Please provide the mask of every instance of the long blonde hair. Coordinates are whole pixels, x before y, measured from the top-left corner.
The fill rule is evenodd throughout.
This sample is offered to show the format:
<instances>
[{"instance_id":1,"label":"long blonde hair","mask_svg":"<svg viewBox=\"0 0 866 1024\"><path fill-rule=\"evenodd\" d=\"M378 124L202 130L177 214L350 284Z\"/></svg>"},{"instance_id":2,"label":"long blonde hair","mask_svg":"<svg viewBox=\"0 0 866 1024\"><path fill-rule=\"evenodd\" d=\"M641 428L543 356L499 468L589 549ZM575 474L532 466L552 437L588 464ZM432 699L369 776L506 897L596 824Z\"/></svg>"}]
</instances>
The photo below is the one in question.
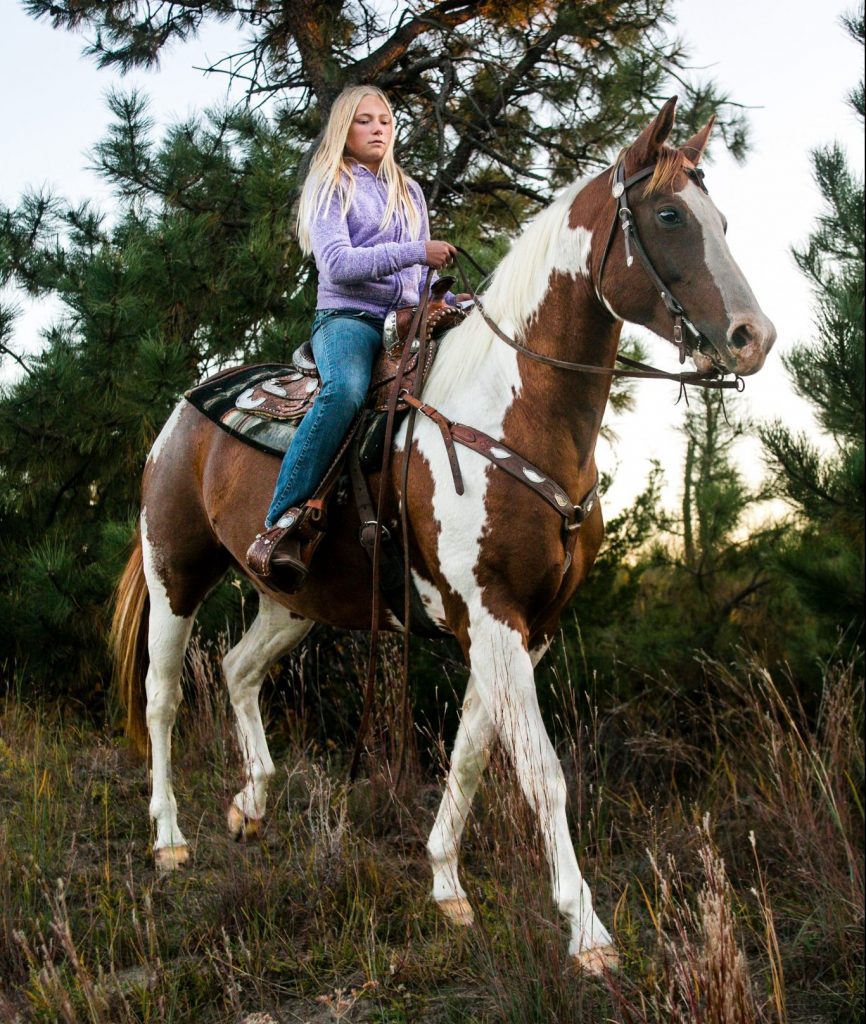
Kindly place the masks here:
<instances>
[{"instance_id":1,"label":"long blonde hair","mask_svg":"<svg viewBox=\"0 0 866 1024\"><path fill-rule=\"evenodd\" d=\"M327 207L336 191L340 192L342 217L346 217L354 196L355 180L351 161L346 158L345 149L346 140L358 107L365 96L372 95L380 99L386 107L393 122L393 112L387 96L377 86L359 85L345 88L334 101L323 137L313 157L302 191L297 214L297 232L302 251L309 256L312 250L310 228L313 221ZM411 239L418 239L421 225L420 215L409 189L409 179L394 160L394 131L390 138L377 173L387 183L387 201L380 228L385 228L393 219L407 224Z\"/></svg>"}]
</instances>

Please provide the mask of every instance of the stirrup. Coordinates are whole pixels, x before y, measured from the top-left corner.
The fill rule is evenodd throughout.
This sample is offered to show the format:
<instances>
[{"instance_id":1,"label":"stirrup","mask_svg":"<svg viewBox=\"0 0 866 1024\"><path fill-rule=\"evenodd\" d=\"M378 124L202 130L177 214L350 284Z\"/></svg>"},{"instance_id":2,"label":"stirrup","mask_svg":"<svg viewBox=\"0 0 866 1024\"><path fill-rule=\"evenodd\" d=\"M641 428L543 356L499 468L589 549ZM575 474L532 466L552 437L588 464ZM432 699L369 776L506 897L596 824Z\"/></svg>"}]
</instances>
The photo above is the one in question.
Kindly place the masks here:
<instances>
[{"instance_id":1,"label":"stirrup","mask_svg":"<svg viewBox=\"0 0 866 1024\"><path fill-rule=\"evenodd\" d=\"M302 539L298 532L298 528L306 517L304 509L291 508L281 517L275 526L258 534L246 553L246 564L258 577L265 579L274 578L280 589L293 593L302 586L309 572L308 560L302 556Z\"/></svg>"}]
</instances>

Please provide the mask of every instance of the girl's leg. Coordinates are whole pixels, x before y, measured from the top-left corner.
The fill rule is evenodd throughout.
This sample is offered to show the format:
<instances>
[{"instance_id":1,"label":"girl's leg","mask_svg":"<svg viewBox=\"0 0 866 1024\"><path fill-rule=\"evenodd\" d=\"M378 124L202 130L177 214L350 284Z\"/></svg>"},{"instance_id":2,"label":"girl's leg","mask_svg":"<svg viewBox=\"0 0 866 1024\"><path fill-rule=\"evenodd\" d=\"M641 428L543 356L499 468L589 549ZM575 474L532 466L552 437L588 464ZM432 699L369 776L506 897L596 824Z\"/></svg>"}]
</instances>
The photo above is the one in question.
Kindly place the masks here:
<instances>
[{"instance_id":1,"label":"girl's leg","mask_svg":"<svg viewBox=\"0 0 866 1024\"><path fill-rule=\"evenodd\" d=\"M352 421L363 405L369 386L373 362L381 344L381 319L342 310L318 311L314 322L311 343L322 382L321 390L314 404L301 423L284 458L266 520L267 528L274 526L286 510L307 500L322 480Z\"/></svg>"}]
</instances>

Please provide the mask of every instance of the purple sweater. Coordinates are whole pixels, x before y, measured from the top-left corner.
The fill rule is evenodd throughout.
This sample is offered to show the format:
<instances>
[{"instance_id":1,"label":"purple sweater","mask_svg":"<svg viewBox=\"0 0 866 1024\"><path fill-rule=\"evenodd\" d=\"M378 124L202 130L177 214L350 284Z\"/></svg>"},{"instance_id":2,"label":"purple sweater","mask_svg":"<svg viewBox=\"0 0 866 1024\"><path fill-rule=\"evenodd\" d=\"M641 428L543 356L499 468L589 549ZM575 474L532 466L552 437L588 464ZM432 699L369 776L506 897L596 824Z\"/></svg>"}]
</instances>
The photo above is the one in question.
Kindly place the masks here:
<instances>
[{"instance_id":1,"label":"purple sweater","mask_svg":"<svg viewBox=\"0 0 866 1024\"><path fill-rule=\"evenodd\" d=\"M383 229L379 228L387 201L387 185L364 166L355 164L355 195L346 217L342 217L340 196L337 191L310 225L312 246L319 277L317 308L351 308L364 310L383 317L391 309L417 303L426 268L423 264L426 256L425 241L430 238L427 208L420 186L410 179L409 188L421 217L419 239L412 241L407 226L393 220Z\"/></svg>"}]
</instances>

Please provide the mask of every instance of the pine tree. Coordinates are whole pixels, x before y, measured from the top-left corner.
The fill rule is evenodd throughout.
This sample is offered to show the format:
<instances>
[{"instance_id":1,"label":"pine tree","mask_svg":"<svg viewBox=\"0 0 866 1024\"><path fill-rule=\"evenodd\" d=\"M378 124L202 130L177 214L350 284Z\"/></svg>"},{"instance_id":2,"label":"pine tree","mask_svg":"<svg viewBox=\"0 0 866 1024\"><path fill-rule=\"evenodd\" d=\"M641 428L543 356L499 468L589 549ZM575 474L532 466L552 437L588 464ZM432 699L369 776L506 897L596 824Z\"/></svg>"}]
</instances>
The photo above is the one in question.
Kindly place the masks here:
<instances>
[{"instance_id":1,"label":"pine tree","mask_svg":"<svg viewBox=\"0 0 866 1024\"><path fill-rule=\"evenodd\" d=\"M694 652L699 650L717 656L726 656L738 645L761 648L761 639L752 622L761 615L771 577L767 570L767 552L778 537L778 527L758 520L760 503L767 497L762 488L749 487L738 468L737 447L752 428L737 415L735 401L711 390L692 394L682 427L685 443L680 514L658 524L666 529L667 537L659 537L640 560L642 621L636 628L635 642L643 649L637 663L647 669L666 670L682 682L695 673Z\"/></svg>"},{"instance_id":2,"label":"pine tree","mask_svg":"<svg viewBox=\"0 0 866 1024\"><path fill-rule=\"evenodd\" d=\"M170 0L156 5L145 0L25 0L25 9L53 25L90 36L86 52L105 68L154 67L165 47L191 38L206 21L235 19L241 26L237 50L211 69L232 77L257 105L273 97L278 119L298 137L302 171L335 96L347 85L372 81L388 91L401 122L410 127L398 144L398 158L421 184L432 207L456 208L472 222L520 223L528 206L548 200L550 191L599 166L607 154L631 140L671 90L683 93L678 130L685 139L713 112L720 112L719 128L729 149L741 158L747 147L747 123L710 81L695 81L686 73L687 55L682 42L669 34L671 0L418 0L382 5L363 0L259 0L251 5L228 0Z\"/></svg>"},{"instance_id":3,"label":"pine tree","mask_svg":"<svg viewBox=\"0 0 866 1024\"><path fill-rule=\"evenodd\" d=\"M602 164L645 120L686 58L681 43L666 36L669 0L566 3L524 0L495 5L474 0L402 4L399 20L389 25L372 5L323 0L257 3L246 8L223 2L145 4L118 0L29 0L26 7L62 27L93 33L91 51L101 64L154 64L163 45L194 33L205 17L239 17L250 34L251 95L286 94L266 115L251 108L211 112L170 128L157 143L143 96L111 96L114 124L95 150L98 170L116 194L119 208L110 219L87 203L74 208L51 194L27 193L15 209L0 208L0 285L14 284L36 298L59 296L64 312L45 333L43 349L32 358L18 355L7 314L0 314L0 354L18 373L0 392L0 664L27 666L29 682L90 697L106 680L104 631L109 598L136 515L139 483L147 450L176 400L196 379L231 362L285 360L308 328L314 280L292 237L293 206L305 164L335 90L350 82L374 79L388 89L405 121L399 157L437 204L440 231L492 261L503 246L498 238L551 196L551 187ZM684 132L724 100L710 85L697 85L686 99ZM736 116L726 122L727 140L736 153L744 148L743 124Z\"/></svg>"},{"instance_id":4,"label":"pine tree","mask_svg":"<svg viewBox=\"0 0 866 1024\"><path fill-rule=\"evenodd\" d=\"M739 657L744 648L772 669L798 649L802 639L800 625L792 629L787 595L779 589L772 569L773 556L786 529L762 514L761 504L769 495L767 488L749 486L739 469L741 440L754 432L751 424L737 416L735 400L712 391L693 390L681 429L685 443L681 504L677 512L665 509L661 467L655 466L645 491L606 527L606 544L576 603L583 663L591 675L598 674L625 696L644 685L644 679L666 676L674 687L684 690L705 685L698 654L725 659ZM573 650L578 641L569 625L565 635Z\"/></svg>"},{"instance_id":5,"label":"pine tree","mask_svg":"<svg viewBox=\"0 0 866 1024\"><path fill-rule=\"evenodd\" d=\"M852 171L840 145L832 144L813 151L814 174L826 207L805 247L794 250L795 259L815 294L815 337L797 346L783 359L796 391L813 406L817 422L831 446L827 454L804 433L794 433L778 420L766 425L761 433L778 492L798 513L800 527L779 561L804 602L803 615L816 617L824 623L825 639L818 653L826 654L835 641L838 630L850 628L853 641L863 644L864 569L864 364L864 184ZM844 19L847 30L862 45L864 41L864 8ZM864 115L864 84L862 79L848 99L862 122Z\"/></svg>"}]
</instances>

